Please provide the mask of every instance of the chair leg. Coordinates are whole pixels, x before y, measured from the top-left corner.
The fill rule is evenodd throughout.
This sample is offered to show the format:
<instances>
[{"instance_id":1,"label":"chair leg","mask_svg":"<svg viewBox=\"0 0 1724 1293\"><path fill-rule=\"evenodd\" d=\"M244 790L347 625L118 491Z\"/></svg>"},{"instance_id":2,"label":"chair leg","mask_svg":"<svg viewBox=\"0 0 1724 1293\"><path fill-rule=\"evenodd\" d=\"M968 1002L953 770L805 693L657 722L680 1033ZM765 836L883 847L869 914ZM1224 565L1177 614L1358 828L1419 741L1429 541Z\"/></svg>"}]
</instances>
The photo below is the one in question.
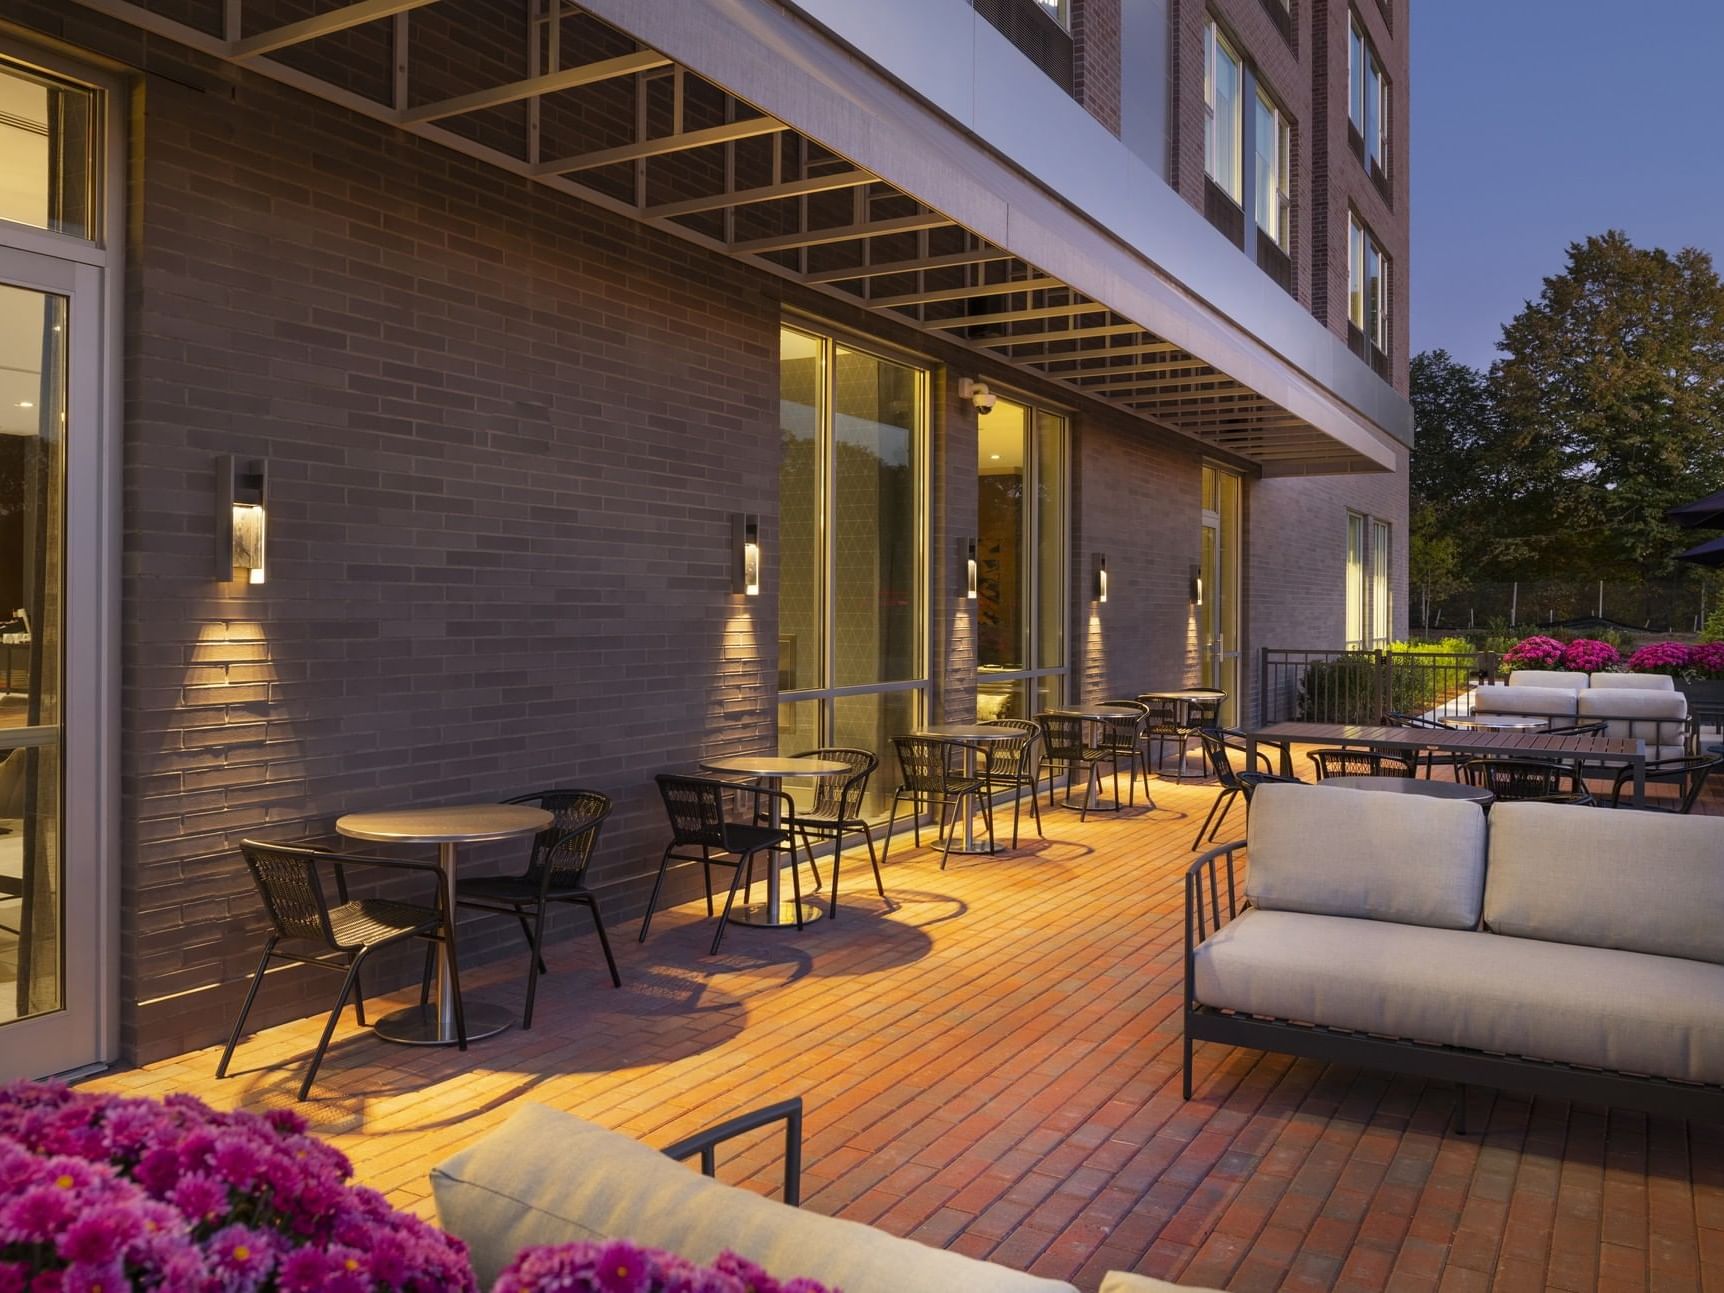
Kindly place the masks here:
<instances>
[{"instance_id":1,"label":"chair leg","mask_svg":"<svg viewBox=\"0 0 1724 1293\"><path fill-rule=\"evenodd\" d=\"M976 793L976 798L980 805L985 827L988 834L990 856L997 851L997 843L994 826L992 798L984 789Z\"/></svg>"},{"instance_id":2,"label":"chair leg","mask_svg":"<svg viewBox=\"0 0 1724 1293\"><path fill-rule=\"evenodd\" d=\"M449 973L449 987L452 994L457 1036L457 1043L459 1051L466 1051L468 1047L463 1001L459 979L456 930L452 922L444 927L444 947Z\"/></svg>"},{"instance_id":3,"label":"chair leg","mask_svg":"<svg viewBox=\"0 0 1724 1293\"><path fill-rule=\"evenodd\" d=\"M731 886L727 894L723 908L718 917L717 925L709 954L716 956L728 923L729 917L746 862L738 861Z\"/></svg>"},{"instance_id":4,"label":"chair leg","mask_svg":"<svg viewBox=\"0 0 1724 1293\"><path fill-rule=\"evenodd\" d=\"M217 1079L225 1077L233 1054L243 1030L244 1023L256 999L269 959L278 940L272 935L267 939L264 952L255 971L234 1026L216 1070Z\"/></svg>"},{"instance_id":5,"label":"chair leg","mask_svg":"<svg viewBox=\"0 0 1724 1293\"><path fill-rule=\"evenodd\" d=\"M353 1002L357 1026L364 1028L366 1025L364 1010L362 981L356 972L354 982Z\"/></svg>"},{"instance_id":6,"label":"chair leg","mask_svg":"<svg viewBox=\"0 0 1724 1293\"><path fill-rule=\"evenodd\" d=\"M1231 797L1235 792L1229 789L1222 792L1212 804L1203 822L1198 829L1190 851L1196 851L1205 837L1205 832L1211 828L1212 824L1216 824L1216 817L1217 811L1223 803L1231 804Z\"/></svg>"},{"instance_id":7,"label":"chair leg","mask_svg":"<svg viewBox=\"0 0 1724 1293\"><path fill-rule=\"evenodd\" d=\"M914 792L911 796L913 818L913 834L915 846L920 849L920 799Z\"/></svg>"},{"instance_id":8,"label":"chair leg","mask_svg":"<svg viewBox=\"0 0 1724 1293\"><path fill-rule=\"evenodd\" d=\"M839 826L834 837L834 852L831 859L832 884L828 915L830 919L836 920L838 912L838 900L843 831ZM819 885L818 874L816 874L817 887Z\"/></svg>"},{"instance_id":9,"label":"chair leg","mask_svg":"<svg viewBox=\"0 0 1724 1293\"><path fill-rule=\"evenodd\" d=\"M879 896L885 898L880 859L876 857L874 843L872 839L871 829L867 823L863 821L862 828Z\"/></svg>"},{"instance_id":10,"label":"chair leg","mask_svg":"<svg viewBox=\"0 0 1724 1293\"><path fill-rule=\"evenodd\" d=\"M1039 797L1036 792L1036 786L1031 784L1031 794L1029 802L1033 818L1040 838L1046 839L1039 810Z\"/></svg>"},{"instance_id":11,"label":"chair leg","mask_svg":"<svg viewBox=\"0 0 1724 1293\"><path fill-rule=\"evenodd\" d=\"M795 858L794 842L792 839L791 850L791 865L789 869L793 892L793 906L795 917L795 926L800 932L804 927L799 871ZM768 865L773 865L769 855Z\"/></svg>"},{"instance_id":12,"label":"chair leg","mask_svg":"<svg viewBox=\"0 0 1724 1293\"><path fill-rule=\"evenodd\" d=\"M531 1028L538 976L542 973L544 964L541 953L545 908L541 902L528 934L530 957L529 977L525 1002L522 1027L525 1031ZM521 917L524 926L527 922L524 914Z\"/></svg>"},{"instance_id":13,"label":"chair leg","mask_svg":"<svg viewBox=\"0 0 1724 1293\"><path fill-rule=\"evenodd\" d=\"M944 837L940 870L945 870L949 859L953 836L957 826L957 817L956 810L962 807L962 797L957 802L941 800L941 809L940 824ZM948 817L951 817L951 826L947 826Z\"/></svg>"},{"instance_id":14,"label":"chair leg","mask_svg":"<svg viewBox=\"0 0 1724 1293\"><path fill-rule=\"evenodd\" d=\"M816 894L822 888L823 884L816 860L812 850L812 844L806 833L802 832L804 848L814 881ZM795 857L794 840L791 848L793 868L796 864Z\"/></svg>"},{"instance_id":15,"label":"chair leg","mask_svg":"<svg viewBox=\"0 0 1724 1293\"><path fill-rule=\"evenodd\" d=\"M1019 840L1019 824L1022 800L1021 787L1019 787L1014 797L1013 806L1012 835L1012 848L1017 849Z\"/></svg>"},{"instance_id":16,"label":"chair leg","mask_svg":"<svg viewBox=\"0 0 1724 1293\"><path fill-rule=\"evenodd\" d=\"M1183 1065L1182 1094L1184 1099L1188 1101L1192 1098L1193 1088L1193 1042L1188 1028L1184 1031L1183 1040Z\"/></svg>"},{"instance_id":17,"label":"chair leg","mask_svg":"<svg viewBox=\"0 0 1724 1293\"><path fill-rule=\"evenodd\" d=\"M671 845L665 850L651 894L637 941L644 943L661 890L671 852L675 845ZM703 865L703 871L707 869Z\"/></svg>"},{"instance_id":18,"label":"chair leg","mask_svg":"<svg viewBox=\"0 0 1724 1293\"><path fill-rule=\"evenodd\" d=\"M524 937L531 949L535 948L535 939L524 910L517 907L515 913L519 922ZM541 974L548 973L548 967L539 952L535 949L534 953L537 970Z\"/></svg>"},{"instance_id":19,"label":"chair leg","mask_svg":"<svg viewBox=\"0 0 1724 1293\"><path fill-rule=\"evenodd\" d=\"M423 1008L429 1004L431 988L435 973L435 960L436 944L428 942L421 983L421 999L420 1004Z\"/></svg>"},{"instance_id":20,"label":"chair leg","mask_svg":"<svg viewBox=\"0 0 1724 1293\"><path fill-rule=\"evenodd\" d=\"M352 990L364 953L360 952L350 965L344 978L340 994L326 1021L324 1029L299 1089L297 1099L303 1101L307 1098L340 1015Z\"/></svg>"},{"instance_id":21,"label":"chair leg","mask_svg":"<svg viewBox=\"0 0 1724 1293\"><path fill-rule=\"evenodd\" d=\"M596 896L588 896L582 903L590 910L614 988L620 988L622 983L603 921Z\"/></svg>"},{"instance_id":22,"label":"chair leg","mask_svg":"<svg viewBox=\"0 0 1724 1293\"><path fill-rule=\"evenodd\" d=\"M887 829L881 852L882 863L889 854L889 850L901 798L901 794L895 792L892 808L890 812Z\"/></svg>"}]
</instances>

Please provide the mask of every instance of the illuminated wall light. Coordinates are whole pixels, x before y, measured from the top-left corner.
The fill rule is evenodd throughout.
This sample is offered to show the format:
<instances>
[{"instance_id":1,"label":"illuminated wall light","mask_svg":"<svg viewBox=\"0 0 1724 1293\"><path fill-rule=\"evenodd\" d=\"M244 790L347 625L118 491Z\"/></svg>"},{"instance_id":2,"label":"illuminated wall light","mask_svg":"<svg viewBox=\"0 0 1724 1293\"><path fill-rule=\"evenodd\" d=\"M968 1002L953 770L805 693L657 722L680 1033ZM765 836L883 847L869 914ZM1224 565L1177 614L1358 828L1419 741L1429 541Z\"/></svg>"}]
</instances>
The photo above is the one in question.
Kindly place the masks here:
<instances>
[{"instance_id":1,"label":"illuminated wall light","mask_svg":"<svg viewBox=\"0 0 1724 1293\"><path fill-rule=\"evenodd\" d=\"M1105 553L1096 553L1093 558L1094 566L1094 597L1097 602L1105 604L1108 600L1108 576Z\"/></svg>"},{"instance_id":2,"label":"illuminated wall light","mask_svg":"<svg viewBox=\"0 0 1724 1293\"><path fill-rule=\"evenodd\" d=\"M1200 566L1192 565L1190 576L1190 601L1195 605L1202 606L1204 599L1204 591L1202 574Z\"/></svg>"},{"instance_id":3,"label":"illuminated wall light","mask_svg":"<svg viewBox=\"0 0 1724 1293\"><path fill-rule=\"evenodd\" d=\"M978 548L976 539L967 537L959 540L960 561L962 565L964 597L970 601L978 598Z\"/></svg>"},{"instance_id":4,"label":"illuminated wall light","mask_svg":"<svg viewBox=\"0 0 1724 1293\"><path fill-rule=\"evenodd\" d=\"M216 514L215 553L217 577L225 582L234 578L236 570L244 570L248 584L262 585L266 578L266 539L267 523L266 466L256 459L239 467L231 455L220 455L216 461Z\"/></svg>"},{"instance_id":5,"label":"illuminated wall light","mask_svg":"<svg viewBox=\"0 0 1724 1293\"><path fill-rule=\"evenodd\" d=\"M757 514L738 513L732 515L733 591L748 596L758 596L760 592L762 563L759 518Z\"/></svg>"}]
</instances>

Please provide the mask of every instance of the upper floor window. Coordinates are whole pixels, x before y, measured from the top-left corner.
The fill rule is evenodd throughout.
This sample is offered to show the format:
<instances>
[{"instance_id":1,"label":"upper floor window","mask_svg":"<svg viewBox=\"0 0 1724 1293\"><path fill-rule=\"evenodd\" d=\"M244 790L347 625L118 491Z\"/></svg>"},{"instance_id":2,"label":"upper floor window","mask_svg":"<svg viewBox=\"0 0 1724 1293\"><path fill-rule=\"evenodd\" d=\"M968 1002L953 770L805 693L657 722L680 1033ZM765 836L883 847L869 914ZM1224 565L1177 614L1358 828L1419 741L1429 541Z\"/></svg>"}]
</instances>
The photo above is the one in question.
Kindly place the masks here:
<instances>
[{"instance_id":1,"label":"upper floor window","mask_svg":"<svg viewBox=\"0 0 1724 1293\"><path fill-rule=\"evenodd\" d=\"M1241 103L1243 76L1241 60L1212 21L1205 27L1205 170L1210 179L1237 204L1243 204L1242 142L1243 116Z\"/></svg>"},{"instance_id":2,"label":"upper floor window","mask_svg":"<svg viewBox=\"0 0 1724 1293\"><path fill-rule=\"evenodd\" d=\"M1043 12L1056 21L1063 28L1069 29L1070 23L1070 0L1035 0Z\"/></svg>"},{"instance_id":3,"label":"upper floor window","mask_svg":"<svg viewBox=\"0 0 1724 1293\"><path fill-rule=\"evenodd\" d=\"M91 90L8 64L0 66L0 219L85 239L96 239L95 215L96 179L96 96Z\"/></svg>"},{"instance_id":4,"label":"upper floor window","mask_svg":"<svg viewBox=\"0 0 1724 1293\"><path fill-rule=\"evenodd\" d=\"M1255 179L1255 214L1258 227L1283 251L1288 249L1291 199L1290 164L1290 128L1286 118L1260 88L1256 96L1254 129Z\"/></svg>"},{"instance_id":5,"label":"upper floor window","mask_svg":"<svg viewBox=\"0 0 1724 1293\"><path fill-rule=\"evenodd\" d=\"M1390 344L1389 317L1389 280L1390 262L1368 230L1350 212L1349 218L1348 269L1349 290L1348 295L1349 323L1371 347L1384 356L1388 355Z\"/></svg>"},{"instance_id":6,"label":"upper floor window","mask_svg":"<svg viewBox=\"0 0 1724 1293\"><path fill-rule=\"evenodd\" d=\"M1368 169L1385 176L1388 169L1389 112L1390 87L1375 50L1354 16L1350 21L1349 66L1349 120L1356 138L1355 142Z\"/></svg>"}]
</instances>

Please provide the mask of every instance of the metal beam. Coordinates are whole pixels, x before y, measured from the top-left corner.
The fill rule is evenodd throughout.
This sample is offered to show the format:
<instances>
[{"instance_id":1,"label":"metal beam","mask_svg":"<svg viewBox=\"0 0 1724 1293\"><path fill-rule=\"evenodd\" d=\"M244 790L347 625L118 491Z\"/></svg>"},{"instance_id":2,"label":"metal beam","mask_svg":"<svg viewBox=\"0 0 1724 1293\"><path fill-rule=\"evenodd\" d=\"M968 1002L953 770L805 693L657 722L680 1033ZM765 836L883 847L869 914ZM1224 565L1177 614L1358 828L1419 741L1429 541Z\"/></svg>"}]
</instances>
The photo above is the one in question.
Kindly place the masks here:
<instances>
[{"instance_id":1,"label":"metal beam","mask_svg":"<svg viewBox=\"0 0 1724 1293\"><path fill-rule=\"evenodd\" d=\"M274 28L256 35L230 42L227 46L227 57L238 60L252 58L327 35L432 4L438 0L360 0L342 8Z\"/></svg>"},{"instance_id":2,"label":"metal beam","mask_svg":"<svg viewBox=\"0 0 1724 1293\"><path fill-rule=\"evenodd\" d=\"M1137 358L1155 355L1182 353L1171 343L1159 342L1151 344L1108 348L1054 355L1020 357L1021 362L1037 367L1052 376L1069 377L1085 374L1082 365L1086 365L1098 372L1113 372L1128 373L1139 370L1129 367L1111 368L1109 361L1121 358ZM1170 361L1175 366L1190 366L1203 362L1188 356L1182 360ZM1079 368L1056 373L1050 366L1054 364L1080 364Z\"/></svg>"},{"instance_id":3,"label":"metal beam","mask_svg":"<svg viewBox=\"0 0 1724 1293\"><path fill-rule=\"evenodd\" d=\"M1097 302L1086 302L1002 312L992 314L923 321L922 326L935 330L954 329L977 326L989 326L1110 312L1110 307Z\"/></svg>"},{"instance_id":4,"label":"metal beam","mask_svg":"<svg viewBox=\"0 0 1724 1293\"><path fill-rule=\"evenodd\" d=\"M974 250L861 266L839 270L828 270L801 276L800 281L815 286L868 278L975 264L984 264L1017 259L1014 254L995 248L979 248Z\"/></svg>"},{"instance_id":5,"label":"metal beam","mask_svg":"<svg viewBox=\"0 0 1724 1293\"><path fill-rule=\"evenodd\" d=\"M1074 388L1091 392L1114 394L1142 390L1151 394L1210 383L1223 384L1213 393L1217 395L1232 395L1244 389L1234 380L1205 366L1206 371L1186 376L1180 376L1148 374L1120 381L1084 382L1072 382ZM1199 366L1195 360L1174 367L1187 368Z\"/></svg>"},{"instance_id":6,"label":"metal beam","mask_svg":"<svg viewBox=\"0 0 1724 1293\"><path fill-rule=\"evenodd\" d=\"M641 215L648 219L664 219L738 206L862 186L878 181L870 171L850 170L828 175L788 181L766 186L656 204L641 209Z\"/></svg>"},{"instance_id":7,"label":"metal beam","mask_svg":"<svg viewBox=\"0 0 1724 1293\"><path fill-rule=\"evenodd\" d=\"M729 248L733 253L754 254L863 239L877 236L950 226L955 223L948 218L932 212L916 215L892 218L858 224L805 231L801 233L759 238L732 243Z\"/></svg>"},{"instance_id":8,"label":"metal beam","mask_svg":"<svg viewBox=\"0 0 1724 1293\"><path fill-rule=\"evenodd\" d=\"M1007 295L1052 289L1062 289L1067 286L1061 279L1042 277L1011 282L1003 282L909 293L895 296L867 299L867 304L875 308L900 308L912 305L982 297Z\"/></svg>"},{"instance_id":9,"label":"metal beam","mask_svg":"<svg viewBox=\"0 0 1724 1293\"><path fill-rule=\"evenodd\" d=\"M481 110L671 65L670 59L651 51L643 51L506 83L484 90L422 105L404 111L398 120L404 125L436 120Z\"/></svg>"},{"instance_id":10,"label":"metal beam","mask_svg":"<svg viewBox=\"0 0 1724 1293\"><path fill-rule=\"evenodd\" d=\"M979 343L989 349L1002 349L1013 346L1035 344L1044 345L1056 342L1133 334L1142 334L1147 331L1140 325L1129 323L1069 329L1064 331L1050 331L1004 338L989 339ZM1030 356L1032 360L1047 356Z\"/></svg>"},{"instance_id":11,"label":"metal beam","mask_svg":"<svg viewBox=\"0 0 1724 1293\"><path fill-rule=\"evenodd\" d=\"M757 117L697 130L681 132L635 143L542 163L533 169L535 175L558 175L753 137L784 132L789 128L774 118Z\"/></svg>"}]
</instances>

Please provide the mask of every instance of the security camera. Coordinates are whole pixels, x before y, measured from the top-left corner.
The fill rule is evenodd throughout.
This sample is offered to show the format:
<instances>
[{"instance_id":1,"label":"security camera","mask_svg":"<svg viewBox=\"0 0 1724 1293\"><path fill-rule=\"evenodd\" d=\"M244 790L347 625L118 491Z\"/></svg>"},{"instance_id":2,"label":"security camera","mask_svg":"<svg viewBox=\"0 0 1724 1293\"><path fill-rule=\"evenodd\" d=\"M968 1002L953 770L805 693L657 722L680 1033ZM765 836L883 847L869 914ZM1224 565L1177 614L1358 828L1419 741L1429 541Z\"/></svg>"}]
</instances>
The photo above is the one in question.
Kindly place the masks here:
<instances>
[{"instance_id":1,"label":"security camera","mask_svg":"<svg viewBox=\"0 0 1724 1293\"><path fill-rule=\"evenodd\" d=\"M983 382L965 378L959 382L959 397L970 400L978 415L986 415L996 406L998 396Z\"/></svg>"}]
</instances>

